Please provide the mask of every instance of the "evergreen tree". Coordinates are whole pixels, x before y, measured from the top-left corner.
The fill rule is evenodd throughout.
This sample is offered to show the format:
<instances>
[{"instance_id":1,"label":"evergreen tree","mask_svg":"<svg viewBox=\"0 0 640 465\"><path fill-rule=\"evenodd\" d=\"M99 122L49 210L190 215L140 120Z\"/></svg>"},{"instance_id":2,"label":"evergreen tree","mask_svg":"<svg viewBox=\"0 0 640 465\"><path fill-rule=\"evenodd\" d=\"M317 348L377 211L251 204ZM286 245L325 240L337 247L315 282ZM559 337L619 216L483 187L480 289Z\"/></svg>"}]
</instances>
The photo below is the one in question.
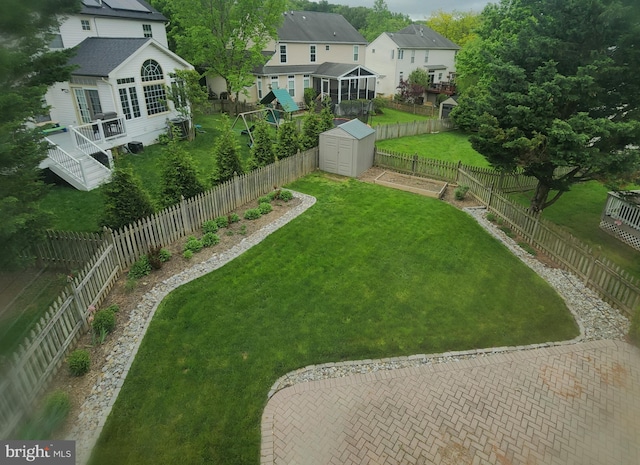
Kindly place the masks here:
<instances>
[{"instance_id":1,"label":"evergreen tree","mask_svg":"<svg viewBox=\"0 0 640 465\"><path fill-rule=\"evenodd\" d=\"M253 140L253 144L251 148L251 158L250 163L251 169L253 169L265 166L275 162L276 158L272 138L272 130L269 124L264 119L260 119L255 123L255 128L252 132Z\"/></svg>"},{"instance_id":2,"label":"evergreen tree","mask_svg":"<svg viewBox=\"0 0 640 465\"><path fill-rule=\"evenodd\" d=\"M219 184L233 178L237 174L242 174L243 170L239 155L239 148L236 136L232 129L228 116L224 115L222 121L221 133L214 146L214 154L217 164L217 169L213 176L213 180L214 184Z\"/></svg>"},{"instance_id":3,"label":"evergreen tree","mask_svg":"<svg viewBox=\"0 0 640 465\"><path fill-rule=\"evenodd\" d=\"M289 120L280 125L278 132L278 139L276 149L276 154L279 159L285 158L296 154L300 149L299 133L298 132L296 122Z\"/></svg>"},{"instance_id":4,"label":"evergreen tree","mask_svg":"<svg viewBox=\"0 0 640 465\"><path fill-rule=\"evenodd\" d=\"M309 107L307 113L304 118L301 137L300 139L301 150L307 150L318 146L321 123L320 117L315 108L315 104L313 102Z\"/></svg>"},{"instance_id":5,"label":"evergreen tree","mask_svg":"<svg viewBox=\"0 0 640 465\"><path fill-rule=\"evenodd\" d=\"M323 103L323 107L320 114L320 122L318 131L318 135L321 133L334 128L334 120L335 116L331 110L332 103L330 99Z\"/></svg>"},{"instance_id":6,"label":"evergreen tree","mask_svg":"<svg viewBox=\"0 0 640 465\"><path fill-rule=\"evenodd\" d=\"M101 226L106 226L112 229L119 229L136 221L148 217L154 213L154 209L150 198L148 194L142 187L141 181L136 177L130 169L117 167L113 170L111 182L104 187L105 205L104 215L101 221Z\"/></svg>"},{"instance_id":7,"label":"evergreen tree","mask_svg":"<svg viewBox=\"0 0 640 465\"><path fill-rule=\"evenodd\" d=\"M48 87L56 82L69 80L70 69L66 65L70 51L51 52L48 46L59 23L59 18L66 14L75 13L80 7L79 0L46 1L42 0L2 0L0 8L0 109L0 203L0 241L3 251L0 255L0 269L13 269L29 265L34 258L29 256L28 249L43 238L50 216L40 209L39 201L46 193L46 186L41 182L39 164L46 156L48 146L44 143L40 130L28 128L27 122L48 111L43 108L42 101Z\"/></svg>"},{"instance_id":8,"label":"evergreen tree","mask_svg":"<svg viewBox=\"0 0 640 465\"><path fill-rule=\"evenodd\" d=\"M175 133L164 150L165 154L165 158L161 174L162 192L162 205L167 206L176 204L181 201L181 197L188 198L192 197L204 191L204 186L198 179L197 172L191 157L183 147Z\"/></svg>"}]
</instances>

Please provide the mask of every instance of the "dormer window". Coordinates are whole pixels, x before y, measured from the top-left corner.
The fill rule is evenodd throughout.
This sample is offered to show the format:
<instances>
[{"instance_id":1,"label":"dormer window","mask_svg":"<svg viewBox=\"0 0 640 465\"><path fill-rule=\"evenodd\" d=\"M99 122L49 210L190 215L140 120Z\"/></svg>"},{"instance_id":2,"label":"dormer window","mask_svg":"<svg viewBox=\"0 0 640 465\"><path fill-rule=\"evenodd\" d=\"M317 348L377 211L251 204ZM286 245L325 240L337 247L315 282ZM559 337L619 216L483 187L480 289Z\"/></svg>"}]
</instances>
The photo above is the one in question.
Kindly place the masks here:
<instances>
[{"instance_id":1,"label":"dormer window","mask_svg":"<svg viewBox=\"0 0 640 465\"><path fill-rule=\"evenodd\" d=\"M83 31L90 31L91 29L91 25L89 20L83 20L85 19L81 20L81 26Z\"/></svg>"}]
</instances>

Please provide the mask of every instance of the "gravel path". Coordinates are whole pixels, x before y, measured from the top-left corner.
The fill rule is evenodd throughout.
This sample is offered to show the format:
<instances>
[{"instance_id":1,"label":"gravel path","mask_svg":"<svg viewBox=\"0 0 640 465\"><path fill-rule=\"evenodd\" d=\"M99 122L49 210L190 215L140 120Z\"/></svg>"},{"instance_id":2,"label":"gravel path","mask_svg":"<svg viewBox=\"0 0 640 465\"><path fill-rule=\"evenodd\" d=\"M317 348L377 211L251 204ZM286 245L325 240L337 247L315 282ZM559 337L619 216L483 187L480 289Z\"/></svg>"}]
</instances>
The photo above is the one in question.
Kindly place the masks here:
<instances>
[{"instance_id":1,"label":"gravel path","mask_svg":"<svg viewBox=\"0 0 640 465\"><path fill-rule=\"evenodd\" d=\"M573 340L559 343L552 342L527 346L496 348L432 355L421 354L412 356L389 359L333 363L303 368L282 377L272 387L269 397L278 390L297 383L361 373L443 362L465 358L481 357L488 354L516 350L527 350L542 347L602 339L622 340L628 329L627 319L600 299L574 276L561 270L547 267L531 256L484 218L485 208L473 208L465 210L493 235L502 241L518 257L552 285L565 300L580 326L580 335ZM315 203L315 198L304 194L293 193L302 202L277 220L244 239L241 243L228 250L177 274L159 284L146 294L131 315L123 334L119 339L102 370L103 374L93 387L91 394L82 405L80 413L67 439L76 441L77 464L86 464L115 401L158 304L174 289L222 266L260 242L270 234L301 214Z\"/></svg>"}]
</instances>

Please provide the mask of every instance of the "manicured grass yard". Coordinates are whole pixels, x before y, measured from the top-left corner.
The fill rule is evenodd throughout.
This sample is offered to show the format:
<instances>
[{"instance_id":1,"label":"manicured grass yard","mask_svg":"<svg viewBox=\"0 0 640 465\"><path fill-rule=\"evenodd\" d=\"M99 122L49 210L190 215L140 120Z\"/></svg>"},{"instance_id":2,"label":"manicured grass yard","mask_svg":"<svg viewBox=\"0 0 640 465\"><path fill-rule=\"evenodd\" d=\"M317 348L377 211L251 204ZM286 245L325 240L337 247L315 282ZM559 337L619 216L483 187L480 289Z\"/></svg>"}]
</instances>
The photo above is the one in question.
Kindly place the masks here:
<instances>
[{"instance_id":1,"label":"manicured grass yard","mask_svg":"<svg viewBox=\"0 0 640 465\"><path fill-rule=\"evenodd\" d=\"M91 464L259 464L260 421L269 388L280 375L309 364L562 340L577 336L577 328L562 300L546 283L479 227L468 215L440 201L352 180L338 182L318 173L297 181L289 187L318 197L317 205L223 268L176 290L161 304L151 324L94 453Z\"/></svg>"},{"instance_id":2,"label":"manicured grass yard","mask_svg":"<svg viewBox=\"0 0 640 465\"><path fill-rule=\"evenodd\" d=\"M384 108L382 114L374 115L370 118L370 125L373 127L383 124L389 124L404 123L416 121L420 121L435 118L430 116L425 116L401 111L390 108Z\"/></svg>"},{"instance_id":3,"label":"manicured grass yard","mask_svg":"<svg viewBox=\"0 0 640 465\"><path fill-rule=\"evenodd\" d=\"M465 165L484 167L490 166L486 159L472 148L468 138L468 134L460 131L447 131L434 134L427 134L380 141L376 142L377 149L388 150L408 154L416 154L428 158L439 160L455 162L461 161Z\"/></svg>"}]
</instances>

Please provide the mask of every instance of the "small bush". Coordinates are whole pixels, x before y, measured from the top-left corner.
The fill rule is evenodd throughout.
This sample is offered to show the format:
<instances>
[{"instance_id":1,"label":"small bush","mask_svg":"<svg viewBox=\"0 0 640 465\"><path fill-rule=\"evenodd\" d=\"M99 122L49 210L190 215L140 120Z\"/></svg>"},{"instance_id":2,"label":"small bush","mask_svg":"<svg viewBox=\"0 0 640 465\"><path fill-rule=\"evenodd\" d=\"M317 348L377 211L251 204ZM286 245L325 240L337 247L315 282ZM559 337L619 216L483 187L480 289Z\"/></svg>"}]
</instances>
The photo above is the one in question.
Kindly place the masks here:
<instances>
[{"instance_id":1,"label":"small bush","mask_svg":"<svg viewBox=\"0 0 640 465\"><path fill-rule=\"evenodd\" d=\"M139 279L145 276L149 275L152 269L148 256L146 255L142 257L132 265L128 274L129 278Z\"/></svg>"},{"instance_id":2,"label":"small bush","mask_svg":"<svg viewBox=\"0 0 640 465\"><path fill-rule=\"evenodd\" d=\"M271 199L270 200L269 196L262 196L258 198L258 204L266 203L270 203Z\"/></svg>"},{"instance_id":3,"label":"small bush","mask_svg":"<svg viewBox=\"0 0 640 465\"><path fill-rule=\"evenodd\" d=\"M192 250L185 250L183 253L183 257L188 260L192 258L194 254Z\"/></svg>"},{"instance_id":4,"label":"small bush","mask_svg":"<svg viewBox=\"0 0 640 465\"><path fill-rule=\"evenodd\" d=\"M466 196L469 189L469 187L467 186L459 186L455 189L454 193L454 196L456 200L460 201L464 200Z\"/></svg>"},{"instance_id":5,"label":"small bush","mask_svg":"<svg viewBox=\"0 0 640 465\"><path fill-rule=\"evenodd\" d=\"M219 228L226 228L228 227L230 222L228 217L226 216L219 216L221 217L217 217L215 220Z\"/></svg>"},{"instance_id":6,"label":"small bush","mask_svg":"<svg viewBox=\"0 0 640 465\"><path fill-rule=\"evenodd\" d=\"M265 215L271 212L273 209L272 205L269 203L260 203L258 208L261 214L264 215Z\"/></svg>"},{"instance_id":7,"label":"small bush","mask_svg":"<svg viewBox=\"0 0 640 465\"><path fill-rule=\"evenodd\" d=\"M106 310L113 311L111 312L115 313L119 312L119 305L115 304L113 304L111 305L104 310Z\"/></svg>"},{"instance_id":8,"label":"small bush","mask_svg":"<svg viewBox=\"0 0 640 465\"><path fill-rule=\"evenodd\" d=\"M246 210L244 214L244 218L248 220L254 220L260 218L261 214L260 209L258 208L253 208L255 209L250 209Z\"/></svg>"},{"instance_id":9,"label":"small bush","mask_svg":"<svg viewBox=\"0 0 640 465\"><path fill-rule=\"evenodd\" d=\"M136 287L137 283L137 279L130 277L129 276L125 283L125 292L127 292L128 293L133 291Z\"/></svg>"},{"instance_id":10,"label":"small bush","mask_svg":"<svg viewBox=\"0 0 640 465\"><path fill-rule=\"evenodd\" d=\"M211 233L206 233L203 237L201 241L203 246L206 247L210 247L216 245L220 242L220 238L217 234L213 233L209 232Z\"/></svg>"},{"instance_id":11,"label":"small bush","mask_svg":"<svg viewBox=\"0 0 640 465\"><path fill-rule=\"evenodd\" d=\"M270 200L271 201L275 200L280 199L281 191L280 189L276 189L268 194L267 196Z\"/></svg>"},{"instance_id":12,"label":"small bush","mask_svg":"<svg viewBox=\"0 0 640 465\"><path fill-rule=\"evenodd\" d=\"M93 331L95 335L102 335L102 337L107 334L112 332L115 327L116 320L115 319L115 314L112 310L108 309L103 309L96 312L94 320L92 324Z\"/></svg>"},{"instance_id":13,"label":"small bush","mask_svg":"<svg viewBox=\"0 0 640 465\"><path fill-rule=\"evenodd\" d=\"M193 236L189 236L186 243L184 247L184 251L191 251L195 253L199 252L203 247L202 241Z\"/></svg>"},{"instance_id":14,"label":"small bush","mask_svg":"<svg viewBox=\"0 0 640 465\"><path fill-rule=\"evenodd\" d=\"M235 213L231 213L233 214L228 215L229 224L236 223L240 221L240 216Z\"/></svg>"},{"instance_id":15,"label":"small bush","mask_svg":"<svg viewBox=\"0 0 640 465\"><path fill-rule=\"evenodd\" d=\"M246 224L242 224L240 228L240 232L238 232L242 235L246 235L247 231L247 227Z\"/></svg>"},{"instance_id":16,"label":"small bush","mask_svg":"<svg viewBox=\"0 0 640 465\"><path fill-rule=\"evenodd\" d=\"M152 247L147 255L148 261L152 269L155 270L161 269L164 262L162 260L160 255L162 249L159 247Z\"/></svg>"},{"instance_id":17,"label":"small bush","mask_svg":"<svg viewBox=\"0 0 640 465\"><path fill-rule=\"evenodd\" d=\"M492 213L487 213L486 218L489 222L495 223L497 219L496 215Z\"/></svg>"},{"instance_id":18,"label":"small bush","mask_svg":"<svg viewBox=\"0 0 640 465\"><path fill-rule=\"evenodd\" d=\"M513 238L515 237L514 233L512 231L509 227L505 226L501 226L499 229L505 233L508 237Z\"/></svg>"},{"instance_id":19,"label":"small bush","mask_svg":"<svg viewBox=\"0 0 640 465\"><path fill-rule=\"evenodd\" d=\"M537 254L536 250L529 244L525 242L518 242L518 246L520 247L528 253L533 256L536 256Z\"/></svg>"},{"instance_id":20,"label":"small bush","mask_svg":"<svg viewBox=\"0 0 640 465\"><path fill-rule=\"evenodd\" d=\"M88 351L84 349L77 349L72 352L68 357L67 362L69 369L70 373L74 376L79 376L83 375L89 371L90 367L90 355Z\"/></svg>"},{"instance_id":21,"label":"small bush","mask_svg":"<svg viewBox=\"0 0 640 465\"><path fill-rule=\"evenodd\" d=\"M170 260L171 256L171 252L169 250L162 248L160 251L159 256L160 260L164 263Z\"/></svg>"},{"instance_id":22,"label":"small bush","mask_svg":"<svg viewBox=\"0 0 640 465\"><path fill-rule=\"evenodd\" d=\"M219 227L217 220L208 220L203 223L202 228L204 234L211 233L215 233L218 231Z\"/></svg>"},{"instance_id":23,"label":"small bush","mask_svg":"<svg viewBox=\"0 0 640 465\"><path fill-rule=\"evenodd\" d=\"M286 190L282 190L284 191L281 191L279 198L284 201L287 202L293 199L293 195L291 191Z\"/></svg>"}]
</instances>

